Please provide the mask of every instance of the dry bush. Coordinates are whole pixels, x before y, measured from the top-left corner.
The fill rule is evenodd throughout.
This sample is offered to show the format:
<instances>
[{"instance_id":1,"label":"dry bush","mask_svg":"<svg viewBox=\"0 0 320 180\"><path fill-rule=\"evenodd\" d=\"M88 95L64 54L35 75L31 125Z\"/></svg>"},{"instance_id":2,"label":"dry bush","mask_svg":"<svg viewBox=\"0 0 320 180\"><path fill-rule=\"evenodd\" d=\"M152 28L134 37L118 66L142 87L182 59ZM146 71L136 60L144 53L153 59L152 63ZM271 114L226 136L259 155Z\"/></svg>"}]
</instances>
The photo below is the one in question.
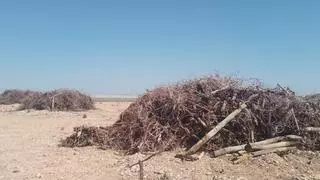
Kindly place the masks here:
<instances>
[{"instance_id":1,"label":"dry bush","mask_svg":"<svg viewBox=\"0 0 320 180\"><path fill-rule=\"evenodd\" d=\"M27 90L7 89L9 90L5 90L0 96L0 104L8 105L13 104L20 104L27 100L29 98L34 97L32 96L37 96L37 95L42 93L38 92Z\"/></svg>"},{"instance_id":2,"label":"dry bush","mask_svg":"<svg viewBox=\"0 0 320 180\"><path fill-rule=\"evenodd\" d=\"M315 103L319 103L320 105L320 93L316 93L318 94L311 94L304 97L305 100L310 101Z\"/></svg>"},{"instance_id":3,"label":"dry bush","mask_svg":"<svg viewBox=\"0 0 320 180\"><path fill-rule=\"evenodd\" d=\"M56 90L44 93L39 94L30 98L28 98L22 103L21 110L26 109L44 110L48 110L55 111L53 110L62 111L76 111L89 110L94 108L94 103L93 99L89 96L78 91L74 90L60 89L61 90Z\"/></svg>"},{"instance_id":4,"label":"dry bush","mask_svg":"<svg viewBox=\"0 0 320 180\"><path fill-rule=\"evenodd\" d=\"M178 147L189 148L193 145L241 104L254 94L259 95L248 103L248 108L240 113L237 117L221 130L202 150L211 152L214 150L228 146L244 144L250 142L252 138L256 141L278 136L292 134L302 135L305 140L305 148L312 149L320 149L320 139L318 134L301 132L300 129L309 126L320 126L320 109L319 105L298 97L282 88L270 89L263 88L259 82L253 81L248 82L233 78L223 77L216 75L184 82L175 85L164 87L160 87L147 92L120 115L120 119L111 126L104 128L86 127L76 128L74 134L62 141L63 146L70 147L97 144L113 149L126 150L130 153L141 152L151 152L165 150L171 150ZM92 138L99 134L101 138ZM95 143L87 143L98 139Z\"/></svg>"},{"instance_id":5,"label":"dry bush","mask_svg":"<svg viewBox=\"0 0 320 180\"><path fill-rule=\"evenodd\" d=\"M69 138L61 142L63 143L59 144L66 147L71 145L69 144L77 144L78 147L82 147L94 145L99 145L103 144L103 143L106 138L107 131L103 128L93 127L89 127L79 126L81 127L75 127L73 131L78 132L74 134Z\"/></svg>"}]
</instances>

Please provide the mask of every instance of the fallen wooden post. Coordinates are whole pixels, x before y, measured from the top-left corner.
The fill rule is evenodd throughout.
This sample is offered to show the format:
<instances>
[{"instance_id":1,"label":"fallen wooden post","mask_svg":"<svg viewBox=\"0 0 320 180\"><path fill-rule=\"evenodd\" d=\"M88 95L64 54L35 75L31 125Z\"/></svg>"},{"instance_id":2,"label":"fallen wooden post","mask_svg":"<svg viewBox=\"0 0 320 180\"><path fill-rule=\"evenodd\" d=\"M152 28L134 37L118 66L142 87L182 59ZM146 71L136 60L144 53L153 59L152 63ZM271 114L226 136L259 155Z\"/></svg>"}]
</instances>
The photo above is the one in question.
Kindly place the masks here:
<instances>
[{"instance_id":1,"label":"fallen wooden post","mask_svg":"<svg viewBox=\"0 0 320 180\"><path fill-rule=\"evenodd\" d=\"M238 152L244 150L244 149L246 145L238 145L240 146L236 146L228 147L214 151L214 157L222 156L222 155Z\"/></svg>"},{"instance_id":2,"label":"fallen wooden post","mask_svg":"<svg viewBox=\"0 0 320 180\"><path fill-rule=\"evenodd\" d=\"M297 141L284 141L282 142L275 143L269 144L262 144L264 145L258 144L250 144L246 145L245 149L247 146L249 149L256 150L264 150L278 148L283 147L287 147L295 145L299 144L298 143Z\"/></svg>"},{"instance_id":3,"label":"fallen wooden post","mask_svg":"<svg viewBox=\"0 0 320 180\"><path fill-rule=\"evenodd\" d=\"M269 139L268 139L261 141L253 143L250 144L250 145L255 147L259 146L268 145L274 143L276 143L280 141L287 140L294 141L298 141L302 140L302 137L294 135L289 135L285 136L282 136ZM241 145L228 147L214 151L214 157L222 156L223 155L227 154L234 153L245 150L245 149L248 144L245 144Z\"/></svg>"},{"instance_id":4,"label":"fallen wooden post","mask_svg":"<svg viewBox=\"0 0 320 180\"><path fill-rule=\"evenodd\" d=\"M258 151L251 153L253 157L255 157L268 154L272 153L281 152L289 151L294 150L297 148L295 147L282 147L278 148L270 149Z\"/></svg>"},{"instance_id":5,"label":"fallen wooden post","mask_svg":"<svg viewBox=\"0 0 320 180\"><path fill-rule=\"evenodd\" d=\"M262 145L274 143L285 140L296 141L302 140L302 137L301 136L293 135L288 135L284 136L281 136L272 138L257 142L251 144L258 145Z\"/></svg>"},{"instance_id":6,"label":"fallen wooden post","mask_svg":"<svg viewBox=\"0 0 320 180\"><path fill-rule=\"evenodd\" d=\"M307 127L303 129L304 131L311 132L320 132L320 127Z\"/></svg>"}]
</instances>

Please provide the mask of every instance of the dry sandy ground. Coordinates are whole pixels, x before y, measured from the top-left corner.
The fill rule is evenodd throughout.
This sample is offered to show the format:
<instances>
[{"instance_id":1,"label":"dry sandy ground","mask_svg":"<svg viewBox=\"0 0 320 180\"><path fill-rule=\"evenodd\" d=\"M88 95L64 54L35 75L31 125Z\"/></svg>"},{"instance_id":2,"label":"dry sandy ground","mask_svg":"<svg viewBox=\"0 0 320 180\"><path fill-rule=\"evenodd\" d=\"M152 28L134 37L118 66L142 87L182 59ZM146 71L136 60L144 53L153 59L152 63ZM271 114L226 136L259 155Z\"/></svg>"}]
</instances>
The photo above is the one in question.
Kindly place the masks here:
<instances>
[{"instance_id":1,"label":"dry sandy ground","mask_svg":"<svg viewBox=\"0 0 320 180\"><path fill-rule=\"evenodd\" d=\"M75 180L82 179L87 180L104 179L138 179L138 167L134 167L130 169L127 166L147 157L141 154L137 154L130 156L121 156L114 151L104 150L100 150L95 147L79 148L62 148L58 147L59 140L71 134L74 126L84 125L110 125L117 119L119 115L129 104L125 102L101 102L96 104L97 109L92 111L71 113L70 112L26 111L12 111L16 106L0 106L0 180L21 179L46 179L44 180L57 179ZM282 157L275 154L271 154L266 156L246 160L238 164L233 164L231 160L232 156L226 156L219 158L213 159L206 156L199 160L194 162L182 162L178 159L174 158L175 152L169 152L156 156L145 163L144 171L146 179L165 179L166 175L170 179L209 179L213 180L224 179L320 179L320 157L319 153L306 152L298 152L294 154L288 154ZM82 118L84 114L87 114L88 118Z\"/></svg>"}]
</instances>

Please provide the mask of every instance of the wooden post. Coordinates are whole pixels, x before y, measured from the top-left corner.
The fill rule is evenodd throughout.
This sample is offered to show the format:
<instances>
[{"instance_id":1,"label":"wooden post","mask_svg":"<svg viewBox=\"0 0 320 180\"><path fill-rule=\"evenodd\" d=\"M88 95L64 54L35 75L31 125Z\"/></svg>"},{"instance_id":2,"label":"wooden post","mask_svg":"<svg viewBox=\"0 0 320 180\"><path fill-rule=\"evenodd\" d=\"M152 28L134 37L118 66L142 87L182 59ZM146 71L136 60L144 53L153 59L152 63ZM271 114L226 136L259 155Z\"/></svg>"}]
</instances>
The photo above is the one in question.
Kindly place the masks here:
<instances>
[{"instance_id":1,"label":"wooden post","mask_svg":"<svg viewBox=\"0 0 320 180\"><path fill-rule=\"evenodd\" d=\"M294 150L297 148L295 147L279 147L281 148L277 148L271 149L263 150L255 152L252 153L252 156L255 157L267 154L278 152L282 152Z\"/></svg>"},{"instance_id":2,"label":"wooden post","mask_svg":"<svg viewBox=\"0 0 320 180\"><path fill-rule=\"evenodd\" d=\"M247 148L252 149L252 147L254 148L263 147L264 145L264 148L268 147L268 145L276 144L280 145L277 142L285 140L289 140L294 142L291 143L298 141L302 139L302 137L294 135L288 135L286 136L282 136L269 139L266 139L266 140L253 143L250 144L251 147L248 147L248 144L246 144L235 146L228 147L224 148L214 151L214 156L216 157L231 153L233 153L245 150L247 145Z\"/></svg>"},{"instance_id":3,"label":"wooden post","mask_svg":"<svg viewBox=\"0 0 320 180\"><path fill-rule=\"evenodd\" d=\"M249 144L246 146L250 146L251 149L256 150L264 150L278 148L283 147L287 147L292 146L298 144L298 142L294 141L284 141L282 142L275 143L269 144L263 144L265 145L257 144Z\"/></svg>"},{"instance_id":4,"label":"wooden post","mask_svg":"<svg viewBox=\"0 0 320 180\"><path fill-rule=\"evenodd\" d=\"M307 127L303 129L304 131L311 132L320 132L320 127Z\"/></svg>"},{"instance_id":5,"label":"wooden post","mask_svg":"<svg viewBox=\"0 0 320 180\"><path fill-rule=\"evenodd\" d=\"M143 180L144 178L144 172L143 165L143 161L139 161L139 169L140 167L139 172L139 180Z\"/></svg>"}]
</instances>

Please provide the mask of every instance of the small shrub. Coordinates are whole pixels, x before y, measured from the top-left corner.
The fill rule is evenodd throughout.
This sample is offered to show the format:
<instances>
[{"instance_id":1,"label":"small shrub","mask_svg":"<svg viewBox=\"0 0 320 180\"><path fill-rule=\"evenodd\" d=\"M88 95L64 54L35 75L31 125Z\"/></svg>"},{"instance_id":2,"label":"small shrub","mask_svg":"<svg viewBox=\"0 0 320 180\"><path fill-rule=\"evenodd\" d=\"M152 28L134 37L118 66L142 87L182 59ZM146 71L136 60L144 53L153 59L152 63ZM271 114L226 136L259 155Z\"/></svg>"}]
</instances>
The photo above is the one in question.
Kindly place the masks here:
<instances>
[{"instance_id":1,"label":"small shrub","mask_svg":"<svg viewBox=\"0 0 320 180\"><path fill-rule=\"evenodd\" d=\"M19 108L22 110L27 109L44 110L48 110L53 111L55 110L60 111L78 111L94 109L94 103L93 99L89 96L80 92L75 90L61 89L60 90L56 90L36 95L26 99L22 104L23 105Z\"/></svg>"},{"instance_id":2,"label":"small shrub","mask_svg":"<svg viewBox=\"0 0 320 180\"><path fill-rule=\"evenodd\" d=\"M38 92L27 90L7 89L9 90L5 90L0 96L0 104L7 105L15 104L19 104L23 103L28 99L38 95L42 93Z\"/></svg>"}]
</instances>

